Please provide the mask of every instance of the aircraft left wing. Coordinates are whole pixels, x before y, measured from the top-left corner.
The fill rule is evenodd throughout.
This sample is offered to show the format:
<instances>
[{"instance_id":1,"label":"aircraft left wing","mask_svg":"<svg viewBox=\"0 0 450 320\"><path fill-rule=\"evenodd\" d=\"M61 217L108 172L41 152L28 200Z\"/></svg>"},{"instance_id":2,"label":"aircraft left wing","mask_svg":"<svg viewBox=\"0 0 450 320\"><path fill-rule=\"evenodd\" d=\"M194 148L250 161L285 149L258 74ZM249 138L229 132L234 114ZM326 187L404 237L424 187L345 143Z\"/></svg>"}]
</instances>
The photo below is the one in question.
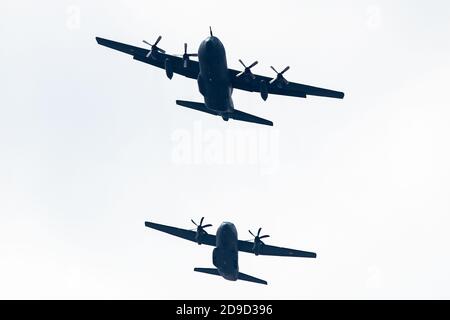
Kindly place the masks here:
<instances>
[{"instance_id":1,"label":"aircraft left wing","mask_svg":"<svg viewBox=\"0 0 450 320\"><path fill-rule=\"evenodd\" d=\"M240 71L229 69L229 72L233 87L237 89L253 92L259 92L263 95L265 90L265 94L272 94L306 98L308 95L342 99L344 98L344 93L337 91L311 86L293 82L282 83L282 85L276 82L271 84L272 78L255 74L253 79L245 76L237 77Z\"/></svg>"},{"instance_id":2,"label":"aircraft left wing","mask_svg":"<svg viewBox=\"0 0 450 320\"><path fill-rule=\"evenodd\" d=\"M180 57L160 52L156 52L148 57L150 50L114 41L98 37L95 38L98 44L130 55L136 60L149 64L162 69L166 69L166 62L170 63L170 67L173 72L193 79L197 79L199 71L199 62L190 59L185 66L183 59Z\"/></svg>"},{"instance_id":3,"label":"aircraft left wing","mask_svg":"<svg viewBox=\"0 0 450 320\"><path fill-rule=\"evenodd\" d=\"M177 237L185 239L193 242L197 242L196 237L196 232L189 230L173 227L155 223L149 222L145 222L145 226L165 233L173 235ZM206 245L215 246L216 244L216 236L208 234L204 234L201 239L201 243Z\"/></svg>"},{"instance_id":4,"label":"aircraft left wing","mask_svg":"<svg viewBox=\"0 0 450 320\"><path fill-rule=\"evenodd\" d=\"M312 258L316 258L316 253L312 252L302 251L293 249L278 247L264 244L259 248L258 255L276 256L297 257ZM254 253L254 244L253 242L238 240L238 250L244 252L250 253Z\"/></svg>"}]
</instances>

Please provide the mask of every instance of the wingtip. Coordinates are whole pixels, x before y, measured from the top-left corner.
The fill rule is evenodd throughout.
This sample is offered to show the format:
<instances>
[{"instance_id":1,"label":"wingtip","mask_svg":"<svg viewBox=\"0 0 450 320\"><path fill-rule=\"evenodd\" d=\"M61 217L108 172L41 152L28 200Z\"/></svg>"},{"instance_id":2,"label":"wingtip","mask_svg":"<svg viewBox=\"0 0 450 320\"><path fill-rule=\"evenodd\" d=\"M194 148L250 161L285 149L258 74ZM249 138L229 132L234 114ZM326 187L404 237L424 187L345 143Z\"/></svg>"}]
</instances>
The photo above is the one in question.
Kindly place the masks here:
<instances>
[{"instance_id":1,"label":"wingtip","mask_svg":"<svg viewBox=\"0 0 450 320\"><path fill-rule=\"evenodd\" d=\"M111 40L108 40L108 39L96 36L95 38L96 42L100 45L104 45L109 44L107 43Z\"/></svg>"},{"instance_id":2,"label":"wingtip","mask_svg":"<svg viewBox=\"0 0 450 320\"><path fill-rule=\"evenodd\" d=\"M151 227L151 222L147 221L145 221L145 226L147 227Z\"/></svg>"}]
</instances>

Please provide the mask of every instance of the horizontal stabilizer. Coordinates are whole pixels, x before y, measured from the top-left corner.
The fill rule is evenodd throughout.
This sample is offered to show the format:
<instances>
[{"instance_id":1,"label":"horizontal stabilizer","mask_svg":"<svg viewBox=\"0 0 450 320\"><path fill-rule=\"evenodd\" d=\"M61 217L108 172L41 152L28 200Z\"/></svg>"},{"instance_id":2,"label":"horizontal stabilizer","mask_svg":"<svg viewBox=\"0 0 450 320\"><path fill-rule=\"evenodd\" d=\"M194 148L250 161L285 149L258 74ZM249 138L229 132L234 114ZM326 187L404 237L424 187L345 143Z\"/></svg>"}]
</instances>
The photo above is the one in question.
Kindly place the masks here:
<instances>
[{"instance_id":1,"label":"horizontal stabilizer","mask_svg":"<svg viewBox=\"0 0 450 320\"><path fill-rule=\"evenodd\" d=\"M176 100L176 104L184 107L200 111L214 115L216 115L217 117L218 114L212 110L208 109L204 103L192 102L190 101Z\"/></svg>"},{"instance_id":2,"label":"horizontal stabilizer","mask_svg":"<svg viewBox=\"0 0 450 320\"><path fill-rule=\"evenodd\" d=\"M213 268L194 268L194 271L208 274L220 276L220 275L217 269Z\"/></svg>"},{"instance_id":3,"label":"horizontal stabilizer","mask_svg":"<svg viewBox=\"0 0 450 320\"><path fill-rule=\"evenodd\" d=\"M239 280L247 281L249 282L253 282L255 283L267 285L267 281L260 279L254 277L243 273L239 272L238 277Z\"/></svg>"},{"instance_id":4,"label":"horizontal stabilizer","mask_svg":"<svg viewBox=\"0 0 450 320\"><path fill-rule=\"evenodd\" d=\"M267 283L265 280L259 279L255 277L242 273L239 272L238 275L238 279L244 281L253 282L255 283L267 285ZM212 275L221 276L216 268L194 268L194 271L208 274Z\"/></svg>"},{"instance_id":5,"label":"horizontal stabilizer","mask_svg":"<svg viewBox=\"0 0 450 320\"><path fill-rule=\"evenodd\" d=\"M224 115L232 119L242 121L260 124L271 126L273 126L273 122L235 109L234 108L233 112L224 114ZM204 103L192 102L190 101L176 100L176 104L184 107L200 111L214 115L218 116L219 114L213 110L207 108Z\"/></svg>"},{"instance_id":6,"label":"horizontal stabilizer","mask_svg":"<svg viewBox=\"0 0 450 320\"><path fill-rule=\"evenodd\" d=\"M233 119L236 120L244 121L254 123L271 126L273 126L273 122L256 116L240 111L235 109L229 116Z\"/></svg>"}]
</instances>

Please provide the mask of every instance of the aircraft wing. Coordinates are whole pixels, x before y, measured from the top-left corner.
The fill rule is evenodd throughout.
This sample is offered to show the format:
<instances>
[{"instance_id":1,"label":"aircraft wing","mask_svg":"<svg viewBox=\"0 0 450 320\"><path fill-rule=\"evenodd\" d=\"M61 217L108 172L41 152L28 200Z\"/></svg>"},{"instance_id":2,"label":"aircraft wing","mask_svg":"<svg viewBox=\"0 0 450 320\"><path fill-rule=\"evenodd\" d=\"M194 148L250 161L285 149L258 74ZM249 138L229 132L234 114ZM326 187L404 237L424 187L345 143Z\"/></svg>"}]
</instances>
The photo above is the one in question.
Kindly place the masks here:
<instances>
[{"instance_id":1,"label":"aircraft wing","mask_svg":"<svg viewBox=\"0 0 450 320\"><path fill-rule=\"evenodd\" d=\"M160 52L156 52L155 54L148 57L147 56L150 50L114 41L98 37L96 37L97 43L101 45L133 56L133 59L149 64L162 69L166 69L166 61L169 61L174 73L176 73L196 80L199 72L199 63L193 60L189 60L185 68L183 59L180 57Z\"/></svg>"},{"instance_id":2,"label":"aircraft wing","mask_svg":"<svg viewBox=\"0 0 450 320\"><path fill-rule=\"evenodd\" d=\"M150 222L145 222L145 226L165 233L194 242L197 242L196 238L196 232L190 230L182 229L174 227L164 225ZM204 234L201 239L201 243L206 245L215 246L216 244L216 235Z\"/></svg>"},{"instance_id":3,"label":"aircraft wing","mask_svg":"<svg viewBox=\"0 0 450 320\"><path fill-rule=\"evenodd\" d=\"M259 248L258 255L276 256L297 257L312 258L316 258L316 253L292 249L273 246L264 244ZM244 252L250 253L254 253L253 247L254 243L253 242L238 240L238 250Z\"/></svg>"},{"instance_id":4,"label":"aircraft wing","mask_svg":"<svg viewBox=\"0 0 450 320\"><path fill-rule=\"evenodd\" d=\"M262 83L265 84L268 94L272 94L306 98L308 95L343 99L345 93L337 91L322 88L310 86L293 82L287 82L289 83L280 87L276 83L270 84L271 78L258 75L253 79L244 76L242 77L236 77L241 72L231 69L229 69L230 76L232 80L233 88L253 92L259 92L263 91Z\"/></svg>"}]
</instances>

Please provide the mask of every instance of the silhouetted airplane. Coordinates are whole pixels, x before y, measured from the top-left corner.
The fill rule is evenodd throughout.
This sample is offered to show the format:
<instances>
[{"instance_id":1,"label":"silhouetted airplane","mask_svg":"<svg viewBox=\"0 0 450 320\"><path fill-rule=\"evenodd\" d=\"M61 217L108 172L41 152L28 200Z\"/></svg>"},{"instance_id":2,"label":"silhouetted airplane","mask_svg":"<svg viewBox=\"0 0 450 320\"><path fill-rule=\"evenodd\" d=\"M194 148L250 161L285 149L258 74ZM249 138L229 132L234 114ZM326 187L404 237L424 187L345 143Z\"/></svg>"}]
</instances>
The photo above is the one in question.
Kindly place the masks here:
<instances>
[{"instance_id":1,"label":"silhouetted airplane","mask_svg":"<svg viewBox=\"0 0 450 320\"><path fill-rule=\"evenodd\" d=\"M261 227L255 236L249 229L250 234L254 237L254 242L238 240L237 231L233 223L227 222L222 223L218 229L215 236L207 233L205 228L213 226L211 224L203 225L204 216L202 217L199 224L191 220L196 226L196 231L177 228L145 221L145 226L200 244L215 246L213 253L213 265L217 268L194 268L194 271L220 276L232 281L241 280L263 284L267 284L267 282L249 275L239 272L238 261L238 251L252 253L256 255L283 256L293 257L316 258L316 253L297 250L266 245L262 240L270 235L260 235Z\"/></svg>"},{"instance_id":2,"label":"silhouetted airplane","mask_svg":"<svg viewBox=\"0 0 450 320\"><path fill-rule=\"evenodd\" d=\"M178 105L222 117L226 121L232 119L273 126L271 121L234 109L232 98L233 89L239 89L252 92L260 92L262 99L266 101L269 93L272 94L306 98L309 95L343 99L345 93L305 85L287 81L283 75L289 68L288 66L280 72L270 66L277 75L273 78L253 74L251 70L258 62L256 61L247 67L239 58L239 61L245 69L241 72L232 69L228 69L225 50L223 45L219 39L213 35L210 28L210 36L201 43L197 54L187 53L187 44L184 43L184 55L170 55L157 46L162 37L158 37L153 45L144 40L143 42L150 46L150 50L145 49L105 39L96 37L98 44L132 55L134 59L163 69L170 80L175 73L197 80L199 91L204 97L204 103L176 100ZM189 59L198 55L198 62Z\"/></svg>"}]
</instances>

